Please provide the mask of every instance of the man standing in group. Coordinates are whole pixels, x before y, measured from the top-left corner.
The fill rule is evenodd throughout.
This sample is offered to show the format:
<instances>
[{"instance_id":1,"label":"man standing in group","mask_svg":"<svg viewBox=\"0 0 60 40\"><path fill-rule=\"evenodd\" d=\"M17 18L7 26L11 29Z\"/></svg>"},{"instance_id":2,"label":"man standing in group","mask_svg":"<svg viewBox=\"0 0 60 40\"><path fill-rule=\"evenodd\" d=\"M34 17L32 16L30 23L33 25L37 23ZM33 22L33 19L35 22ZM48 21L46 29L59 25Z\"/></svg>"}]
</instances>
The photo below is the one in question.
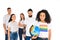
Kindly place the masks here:
<instances>
[{"instance_id":1,"label":"man standing in group","mask_svg":"<svg viewBox=\"0 0 60 40\"><path fill-rule=\"evenodd\" d=\"M3 18L3 24L5 35L5 40L8 40L8 25L7 27L8 23L8 22L10 18L11 12L11 8L9 7L8 6L7 11L8 15L7 13Z\"/></svg>"},{"instance_id":2,"label":"man standing in group","mask_svg":"<svg viewBox=\"0 0 60 40\"><path fill-rule=\"evenodd\" d=\"M33 10L32 9L28 9L28 19L27 17L25 21L26 25L26 39L24 40L30 40L31 36L29 31L30 27L34 24L35 19L33 17Z\"/></svg>"}]
</instances>

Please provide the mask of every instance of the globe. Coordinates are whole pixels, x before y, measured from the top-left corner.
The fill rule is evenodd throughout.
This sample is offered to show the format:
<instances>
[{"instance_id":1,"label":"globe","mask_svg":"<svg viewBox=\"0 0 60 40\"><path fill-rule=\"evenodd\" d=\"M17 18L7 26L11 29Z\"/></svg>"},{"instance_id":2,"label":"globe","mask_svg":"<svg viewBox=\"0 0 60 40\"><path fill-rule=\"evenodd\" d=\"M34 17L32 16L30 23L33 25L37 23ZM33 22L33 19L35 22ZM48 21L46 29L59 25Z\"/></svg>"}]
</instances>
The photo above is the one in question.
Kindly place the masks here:
<instances>
[{"instance_id":1,"label":"globe","mask_svg":"<svg viewBox=\"0 0 60 40\"><path fill-rule=\"evenodd\" d=\"M40 30L39 26L36 26L32 25L30 29L30 32L31 36L38 36L40 34Z\"/></svg>"}]
</instances>

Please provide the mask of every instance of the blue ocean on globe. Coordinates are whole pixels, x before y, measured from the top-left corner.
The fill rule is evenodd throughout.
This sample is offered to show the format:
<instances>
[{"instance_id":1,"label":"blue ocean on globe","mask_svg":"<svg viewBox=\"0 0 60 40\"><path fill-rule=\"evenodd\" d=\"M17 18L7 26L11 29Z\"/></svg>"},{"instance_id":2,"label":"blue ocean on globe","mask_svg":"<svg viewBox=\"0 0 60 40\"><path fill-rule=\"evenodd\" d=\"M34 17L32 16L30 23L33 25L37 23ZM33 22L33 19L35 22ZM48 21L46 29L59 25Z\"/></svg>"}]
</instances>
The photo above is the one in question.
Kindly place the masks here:
<instances>
[{"instance_id":1,"label":"blue ocean on globe","mask_svg":"<svg viewBox=\"0 0 60 40\"><path fill-rule=\"evenodd\" d=\"M33 26L33 27L30 33L31 33L32 36L35 36L40 34L40 28L37 26Z\"/></svg>"}]
</instances>

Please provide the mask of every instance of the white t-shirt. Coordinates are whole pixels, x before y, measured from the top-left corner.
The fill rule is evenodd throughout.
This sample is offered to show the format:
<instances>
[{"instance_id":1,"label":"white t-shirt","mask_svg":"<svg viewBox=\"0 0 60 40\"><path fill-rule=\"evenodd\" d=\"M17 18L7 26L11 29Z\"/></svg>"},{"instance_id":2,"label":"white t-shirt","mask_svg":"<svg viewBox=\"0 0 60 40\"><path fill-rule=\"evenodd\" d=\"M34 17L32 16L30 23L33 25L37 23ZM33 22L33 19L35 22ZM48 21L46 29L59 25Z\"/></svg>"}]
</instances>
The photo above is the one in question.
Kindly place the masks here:
<instances>
[{"instance_id":1,"label":"white t-shirt","mask_svg":"<svg viewBox=\"0 0 60 40\"><path fill-rule=\"evenodd\" d=\"M8 14L4 16L3 19L3 24L6 24L6 30L8 30L8 27L7 27L9 19L10 19L10 14L9 16Z\"/></svg>"},{"instance_id":2,"label":"white t-shirt","mask_svg":"<svg viewBox=\"0 0 60 40\"><path fill-rule=\"evenodd\" d=\"M10 22L8 25L9 28L10 26L10 31L13 32L17 32L18 30L18 23L16 22Z\"/></svg>"},{"instance_id":3,"label":"white t-shirt","mask_svg":"<svg viewBox=\"0 0 60 40\"><path fill-rule=\"evenodd\" d=\"M22 20L18 23L24 24L24 21L26 20ZM23 28L21 29L25 28L22 26L18 28Z\"/></svg>"},{"instance_id":4,"label":"white t-shirt","mask_svg":"<svg viewBox=\"0 0 60 40\"><path fill-rule=\"evenodd\" d=\"M32 16L31 18L28 17L25 21L26 26L27 24L26 29L26 36L31 36L29 31L31 26L34 25L35 20Z\"/></svg>"},{"instance_id":5,"label":"white t-shirt","mask_svg":"<svg viewBox=\"0 0 60 40\"><path fill-rule=\"evenodd\" d=\"M40 32L39 37L44 38L48 38L48 30L52 28L51 27L50 24L45 23L41 22L38 22L37 25L38 26L40 27Z\"/></svg>"}]
</instances>

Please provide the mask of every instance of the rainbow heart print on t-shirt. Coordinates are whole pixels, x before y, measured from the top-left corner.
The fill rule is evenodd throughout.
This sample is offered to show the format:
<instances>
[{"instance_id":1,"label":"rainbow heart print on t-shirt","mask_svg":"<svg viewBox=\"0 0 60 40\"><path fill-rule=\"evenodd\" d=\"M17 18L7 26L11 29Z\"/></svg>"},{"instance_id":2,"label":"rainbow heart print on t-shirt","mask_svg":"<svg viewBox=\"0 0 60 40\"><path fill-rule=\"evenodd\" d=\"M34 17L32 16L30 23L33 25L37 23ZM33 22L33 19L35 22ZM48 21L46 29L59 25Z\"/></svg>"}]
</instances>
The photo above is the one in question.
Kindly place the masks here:
<instances>
[{"instance_id":1,"label":"rainbow heart print on t-shirt","mask_svg":"<svg viewBox=\"0 0 60 40\"><path fill-rule=\"evenodd\" d=\"M48 26L46 25L40 25L40 32L47 32L48 30Z\"/></svg>"}]
</instances>

